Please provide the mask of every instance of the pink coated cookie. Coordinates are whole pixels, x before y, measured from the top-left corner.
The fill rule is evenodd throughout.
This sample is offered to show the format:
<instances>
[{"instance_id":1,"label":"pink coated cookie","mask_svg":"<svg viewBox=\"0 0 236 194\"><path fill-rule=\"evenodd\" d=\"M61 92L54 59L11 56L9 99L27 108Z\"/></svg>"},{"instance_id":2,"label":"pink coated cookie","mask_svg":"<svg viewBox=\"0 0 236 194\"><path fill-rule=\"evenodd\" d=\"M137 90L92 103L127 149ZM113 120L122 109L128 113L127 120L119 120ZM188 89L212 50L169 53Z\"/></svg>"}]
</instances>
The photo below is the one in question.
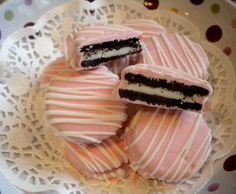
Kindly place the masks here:
<instances>
[{"instance_id":1,"label":"pink coated cookie","mask_svg":"<svg viewBox=\"0 0 236 194\"><path fill-rule=\"evenodd\" d=\"M127 132L124 141L126 152L131 165L131 168L146 178L161 180L167 182L178 182L184 178L188 178L194 176L202 167L207 160L211 151L211 141L212 137L211 132L201 114L186 111L162 109L158 108L149 108L147 107L142 109L136 114L127 128Z\"/></svg>"},{"instance_id":2,"label":"pink coated cookie","mask_svg":"<svg viewBox=\"0 0 236 194\"><path fill-rule=\"evenodd\" d=\"M145 26L141 22L131 21L130 22L124 23L124 25L139 31L143 33L142 37L140 41L142 45L143 51L139 62L175 68L182 71L186 72L194 76L198 77L202 79L207 79L209 75L208 72L209 62L206 54L202 48L199 44L191 40L186 36L175 33L167 33L163 27L158 24L152 25L152 21Z\"/></svg>"},{"instance_id":3,"label":"pink coated cookie","mask_svg":"<svg viewBox=\"0 0 236 194\"><path fill-rule=\"evenodd\" d=\"M124 121L126 121L127 115L125 111L126 105L112 94L113 88L117 85L119 80L118 76L109 71L105 66L78 72L71 70L62 71L61 74L53 78L45 94L45 110L46 120L50 127L55 130L55 135L61 136L68 140L77 143L101 143L101 141L115 134L117 130L121 128Z\"/></svg>"},{"instance_id":4,"label":"pink coated cookie","mask_svg":"<svg viewBox=\"0 0 236 194\"><path fill-rule=\"evenodd\" d=\"M203 108L209 97L212 93L212 88L210 84L205 80L200 79L182 71L172 68L157 65L139 64L129 66L123 69L121 76L121 80L116 90L116 92L119 98L125 101L148 106L176 109L190 110L198 112L202 112Z\"/></svg>"},{"instance_id":5,"label":"pink coated cookie","mask_svg":"<svg viewBox=\"0 0 236 194\"><path fill-rule=\"evenodd\" d=\"M66 41L66 53L69 63L73 69L77 70L82 69L87 69L99 66L104 64L110 61L132 54L140 52L142 50L141 46L139 42L142 33L121 25L108 25L96 24L89 26L83 26L79 27L76 31L69 35Z\"/></svg>"},{"instance_id":6,"label":"pink coated cookie","mask_svg":"<svg viewBox=\"0 0 236 194\"><path fill-rule=\"evenodd\" d=\"M72 165L80 172L85 176L101 180L113 179L117 179L124 178L127 174L128 165L127 164L128 160L126 155L124 151L124 147L119 138L114 136L105 140L100 144L81 145L68 142L65 142L65 151L64 149L65 156Z\"/></svg>"}]
</instances>

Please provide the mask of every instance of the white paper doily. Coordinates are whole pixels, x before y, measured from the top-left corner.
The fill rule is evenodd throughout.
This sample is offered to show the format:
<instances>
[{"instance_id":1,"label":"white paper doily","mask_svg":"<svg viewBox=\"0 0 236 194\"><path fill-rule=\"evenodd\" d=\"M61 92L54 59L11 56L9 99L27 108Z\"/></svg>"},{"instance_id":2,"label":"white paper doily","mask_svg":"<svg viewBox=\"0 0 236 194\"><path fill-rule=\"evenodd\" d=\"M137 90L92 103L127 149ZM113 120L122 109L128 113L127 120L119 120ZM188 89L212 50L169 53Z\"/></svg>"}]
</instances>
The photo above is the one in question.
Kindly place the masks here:
<instances>
[{"instance_id":1,"label":"white paper doily","mask_svg":"<svg viewBox=\"0 0 236 194\"><path fill-rule=\"evenodd\" d=\"M91 2L80 0L56 8L41 17L35 26L19 30L6 39L1 48L0 62L0 171L15 185L24 190L32 192L46 191L50 190L65 194L128 194L134 193L138 194L185 193L193 193L198 191L207 181L211 175L213 161L222 157L229 152L234 143L236 134L236 121L234 117L236 112L232 104L235 85L235 79L231 63L218 49L206 42L201 42L199 30L185 19L178 15L164 11L149 12L140 5L130 0L102 0ZM206 116L214 137L212 142L213 150L210 161L193 178L184 180L178 184L167 184L156 181L148 181L141 178L136 179L134 175L115 184L85 179L69 165L62 155L63 141L56 139L45 126L42 120L42 106L43 100L39 85L39 77L48 63L63 55L63 40L69 32L77 26L94 22L113 23L119 23L132 18L148 18L158 22L170 31L175 31L186 35L202 44L208 55L210 63L210 80L214 88L214 93L209 104L209 111Z\"/></svg>"}]
</instances>

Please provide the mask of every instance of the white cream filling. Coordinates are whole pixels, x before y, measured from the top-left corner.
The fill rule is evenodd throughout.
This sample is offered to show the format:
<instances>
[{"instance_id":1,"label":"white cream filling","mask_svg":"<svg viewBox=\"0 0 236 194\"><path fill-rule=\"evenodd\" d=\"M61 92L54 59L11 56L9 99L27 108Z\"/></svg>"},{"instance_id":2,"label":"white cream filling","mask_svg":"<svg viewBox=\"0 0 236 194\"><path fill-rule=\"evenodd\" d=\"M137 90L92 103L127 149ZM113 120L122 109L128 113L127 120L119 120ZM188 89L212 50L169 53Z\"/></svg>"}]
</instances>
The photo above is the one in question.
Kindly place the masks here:
<instances>
[{"instance_id":1,"label":"white cream filling","mask_svg":"<svg viewBox=\"0 0 236 194\"><path fill-rule=\"evenodd\" d=\"M200 96L195 94L191 97L188 97L186 96L182 93L178 91L171 91L167 89L163 88L154 88L143 85L137 83L135 84L128 84L127 88L126 89L137 92L142 92L146 94L153 95L155 95L171 99L181 100L180 99L185 102L196 103L200 103L201 105L202 99L203 97Z\"/></svg>"},{"instance_id":2,"label":"white cream filling","mask_svg":"<svg viewBox=\"0 0 236 194\"><path fill-rule=\"evenodd\" d=\"M124 55L136 49L132 47L123 47L117 50L115 49L109 50L105 49L97 51L97 52L89 56L87 55L85 55L85 60L95 60L101 58L107 58L119 55Z\"/></svg>"}]
</instances>

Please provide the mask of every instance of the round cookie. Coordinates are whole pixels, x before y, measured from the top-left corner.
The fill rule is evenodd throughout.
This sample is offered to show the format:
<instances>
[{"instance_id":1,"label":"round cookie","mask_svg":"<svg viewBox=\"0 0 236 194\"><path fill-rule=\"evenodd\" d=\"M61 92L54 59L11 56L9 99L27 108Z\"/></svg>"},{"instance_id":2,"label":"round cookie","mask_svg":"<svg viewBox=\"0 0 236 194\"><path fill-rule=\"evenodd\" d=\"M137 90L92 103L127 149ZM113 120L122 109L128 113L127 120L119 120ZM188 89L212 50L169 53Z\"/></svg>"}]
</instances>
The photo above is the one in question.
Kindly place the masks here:
<instances>
[{"instance_id":1,"label":"round cookie","mask_svg":"<svg viewBox=\"0 0 236 194\"><path fill-rule=\"evenodd\" d=\"M128 160L124 151L124 147L120 140L116 135L112 137L105 140L100 144L81 145L67 142L65 142L65 156L72 165L80 172L85 176L101 180L121 178L125 177L127 175L128 165L126 164Z\"/></svg>"},{"instance_id":2,"label":"round cookie","mask_svg":"<svg viewBox=\"0 0 236 194\"><path fill-rule=\"evenodd\" d=\"M101 143L101 141L115 134L118 129L122 127L122 123L126 120L127 116L125 111L126 105L115 97L112 93L113 89L119 81L118 76L109 71L106 67L100 67L89 70L76 72L72 70L66 70L62 72L52 80L45 94L45 109L46 121L49 125L55 131L55 135L61 136L68 140L77 143Z\"/></svg>"},{"instance_id":3,"label":"round cookie","mask_svg":"<svg viewBox=\"0 0 236 194\"><path fill-rule=\"evenodd\" d=\"M161 180L167 182L177 182L184 178L188 178L197 173L206 161L211 151L211 141L212 137L211 132L201 114L185 111L161 109L159 108L143 108L136 114L127 128L126 134L124 138L124 143L127 155L128 158L131 164L131 168L146 178Z\"/></svg>"},{"instance_id":4,"label":"round cookie","mask_svg":"<svg viewBox=\"0 0 236 194\"><path fill-rule=\"evenodd\" d=\"M176 33L169 33L165 31L164 27L152 21L144 25L142 21L132 20L123 24L126 26L132 28L143 33L142 37L140 41L143 49L142 54L139 60L139 63L146 63L156 65L161 65L167 67L171 67L188 73L192 75L206 80L210 74L208 72L209 62L206 54L200 45L200 44L189 39L187 36Z\"/></svg>"}]
</instances>

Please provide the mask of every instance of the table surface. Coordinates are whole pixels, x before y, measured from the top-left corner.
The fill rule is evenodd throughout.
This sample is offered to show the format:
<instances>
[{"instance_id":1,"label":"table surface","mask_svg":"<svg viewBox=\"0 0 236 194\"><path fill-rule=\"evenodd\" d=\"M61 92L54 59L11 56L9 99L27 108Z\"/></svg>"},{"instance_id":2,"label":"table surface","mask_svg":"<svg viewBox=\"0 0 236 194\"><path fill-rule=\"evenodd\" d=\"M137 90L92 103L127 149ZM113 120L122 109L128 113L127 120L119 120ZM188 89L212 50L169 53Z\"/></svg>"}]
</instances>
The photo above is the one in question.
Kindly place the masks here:
<instances>
[{"instance_id":1,"label":"table surface","mask_svg":"<svg viewBox=\"0 0 236 194\"><path fill-rule=\"evenodd\" d=\"M217 161L213 171L214 171L213 175L211 179L207 184L199 193L200 194L214 193L215 194L236 194L236 154L235 156L236 150L236 145L233 150L223 158ZM18 5L13 10L20 12L25 11L23 4L27 5L32 7L33 13L32 11L28 13L29 18L31 18L31 21L37 21L38 14L42 14L54 7L68 1L64 0L42 0L33 2L33 0L14 0L14 3L10 1L4 2L3 4L4 0L0 0L0 21L2 17L5 12L9 6ZM0 174L0 194L26 194L26 193L16 188L8 182L8 180ZM230 166L235 169L231 171L226 171L223 167L226 160L231 162ZM16 23L15 29L22 27L24 23L24 19L20 19L20 21ZM2 35L0 30L0 42L7 36ZM37 16L33 14L36 9L38 13ZM236 2L236 0L232 0L232 2ZM0 22L0 28L2 24L1 22ZM227 159L231 157L231 160ZM142 0L138 1L143 2Z\"/></svg>"}]
</instances>

